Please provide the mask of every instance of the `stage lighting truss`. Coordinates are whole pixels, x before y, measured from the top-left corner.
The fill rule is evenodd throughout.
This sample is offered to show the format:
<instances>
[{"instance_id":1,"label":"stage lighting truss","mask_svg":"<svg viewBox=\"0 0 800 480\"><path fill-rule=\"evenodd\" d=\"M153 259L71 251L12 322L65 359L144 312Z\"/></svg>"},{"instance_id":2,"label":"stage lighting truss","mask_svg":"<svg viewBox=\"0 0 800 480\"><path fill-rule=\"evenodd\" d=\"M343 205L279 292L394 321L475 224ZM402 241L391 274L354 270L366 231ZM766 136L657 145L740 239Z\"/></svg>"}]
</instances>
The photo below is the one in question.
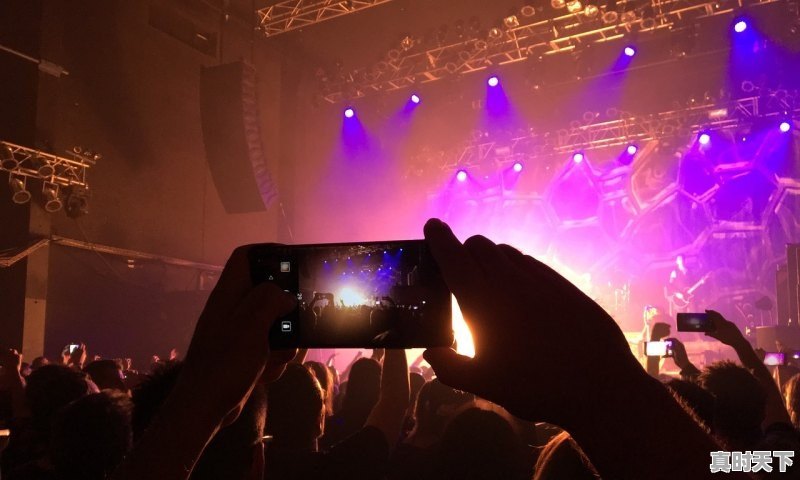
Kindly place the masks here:
<instances>
[{"instance_id":1,"label":"stage lighting truss","mask_svg":"<svg viewBox=\"0 0 800 480\"><path fill-rule=\"evenodd\" d=\"M260 28L268 38L282 33L309 26L328 20L387 3L393 0L288 0L257 10Z\"/></svg>"},{"instance_id":2,"label":"stage lighting truss","mask_svg":"<svg viewBox=\"0 0 800 480\"><path fill-rule=\"evenodd\" d=\"M684 135L688 136L704 131L736 130L757 120L774 120L776 127L781 120L788 117L800 118L800 92L781 91L762 92L760 96L738 99L724 104L708 102L700 105L694 104L686 108L642 116L620 111L617 119L601 120L598 114L587 112L582 122L575 122L570 128L549 132L528 131L524 134L512 136L509 140L495 141L485 135L475 135L475 140L459 148L446 157L440 168L450 173L458 168L472 168L493 161L499 166L508 167L523 157L534 158L561 157L565 158L577 150L582 152L613 147L621 150L630 144L644 144L649 141Z\"/></svg>"},{"instance_id":3,"label":"stage lighting truss","mask_svg":"<svg viewBox=\"0 0 800 480\"><path fill-rule=\"evenodd\" d=\"M87 172L102 157L98 154L83 150L77 147L68 153L71 158L66 158L4 141L0 141L0 171L8 172L12 188L21 185L26 189L30 188L32 179L41 181L43 196L47 203L46 207L48 211L56 211L61 209L62 204L60 197L61 189L70 190L76 187L88 192Z\"/></svg>"},{"instance_id":4,"label":"stage lighting truss","mask_svg":"<svg viewBox=\"0 0 800 480\"><path fill-rule=\"evenodd\" d=\"M685 25L691 25L699 19L735 13L739 2L720 2L716 0L651 0L644 2L616 1L616 10L609 10L605 7L596 15L587 15L583 9L572 12L568 10L554 10L556 17L522 16L515 17L516 22L506 22L503 28L491 28L492 35L485 38L469 38L431 48L414 48L406 51L390 50L384 59L369 67L361 68L328 80L323 86L322 97L331 104L384 92L394 91L442 79L450 75L473 73L501 65L573 51L581 46L618 40L633 32L648 32L665 31ZM750 9L784 0L752 0Z\"/></svg>"}]
</instances>

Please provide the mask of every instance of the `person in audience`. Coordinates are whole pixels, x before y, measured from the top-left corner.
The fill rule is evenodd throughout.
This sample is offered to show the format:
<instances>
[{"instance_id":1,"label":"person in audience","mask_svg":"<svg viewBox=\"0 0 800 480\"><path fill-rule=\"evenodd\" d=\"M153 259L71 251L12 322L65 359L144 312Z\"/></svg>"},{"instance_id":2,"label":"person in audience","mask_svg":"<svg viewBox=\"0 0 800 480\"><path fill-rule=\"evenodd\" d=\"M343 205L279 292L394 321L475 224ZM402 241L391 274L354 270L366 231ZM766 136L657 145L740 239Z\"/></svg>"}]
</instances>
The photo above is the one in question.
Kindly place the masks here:
<instances>
[{"instance_id":1,"label":"person in audience","mask_svg":"<svg viewBox=\"0 0 800 480\"><path fill-rule=\"evenodd\" d=\"M222 479L240 480L262 478L264 474L264 449L262 441L266 415L266 394L262 384L256 384L236 419L220 429L205 449L191 475L191 480ZM175 388L183 367L180 361L173 361L143 381L134 391L132 397L134 408L132 418L134 438L138 439L143 436L163 408L165 402Z\"/></svg>"},{"instance_id":2,"label":"person in audience","mask_svg":"<svg viewBox=\"0 0 800 480\"><path fill-rule=\"evenodd\" d=\"M796 374L788 380L784 388L785 402L788 413L789 413L791 422L795 429L800 429L800 374Z\"/></svg>"},{"instance_id":3,"label":"person in audience","mask_svg":"<svg viewBox=\"0 0 800 480\"><path fill-rule=\"evenodd\" d=\"M526 469L520 441L509 423L497 413L472 407L455 416L447 426L436 450L434 461L434 474L431 478L446 480L486 480L495 479L500 480L527 479L531 478L531 472Z\"/></svg>"},{"instance_id":4,"label":"person in audience","mask_svg":"<svg viewBox=\"0 0 800 480\"><path fill-rule=\"evenodd\" d=\"M320 451L318 441L325 429L324 394L318 380L309 370L297 365L289 365L283 375L268 387L268 415L266 432L273 437L267 451L266 479L342 478L355 479L382 479L386 473L389 451L399 438L404 414L408 403L408 374L404 351L388 351L385 357L378 400L366 420L364 427L326 450Z\"/></svg>"},{"instance_id":5,"label":"person in audience","mask_svg":"<svg viewBox=\"0 0 800 480\"><path fill-rule=\"evenodd\" d=\"M127 392L128 390L124 380L124 376L122 368L120 364L113 360L94 360L84 367L84 371L89 374L92 380L101 390L110 389L117 390L121 392Z\"/></svg>"},{"instance_id":6,"label":"person in audience","mask_svg":"<svg viewBox=\"0 0 800 480\"><path fill-rule=\"evenodd\" d=\"M325 410L326 416L332 416L334 412L333 410L334 382L333 376L330 370L323 364L319 362L309 361L304 364L314 375L317 379L323 391L324 396Z\"/></svg>"},{"instance_id":7,"label":"person in audience","mask_svg":"<svg viewBox=\"0 0 800 480\"><path fill-rule=\"evenodd\" d=\"M360 430L364 425L370 413L377 402L380 390L381 372L381 364L373 358L360 358L352 366L349 373L346 390L343 395L341 408L333 416L329 418L325 428L325 434L321 441L322 448L329 447Z\"/></svg>"},{"instance_id":8,"label":"person in audience","mask_svg":"<svg viewBox=\"0 0 800 480\"><path fill-rule=\"evenodd\" d=\"M574 440L570 436L567 432L561 432L550 440L542 450L534 468L533 480L596 480L600 478L591 463Z\"/></svg>"},{"instance_id":9,"label":"person in audience","mask_svg":"<svg viewBox=\"0 0 800 480\"><path fill-rule=\"evenodd\" d=\"M665 384L685 405L696 417L696 419L709 429L713 428L714 396L695 382L687 380L673 379Z\"/></svg>"},{"instance_id":10,"label":"person in audience","mask_svg":"<svg viewBox=\"0 0 800 480\"><path fill-rule=\"evenodd\" d=\"M752 450L763 436L762 424L765 418L766 394L757 379L746 369L730 361L720 361L706 367L700 376L700 383L714 398L713 421L713 432L721 438L728 449L740 451Z\"/></svg>"},{"instance_id":11,"label":"person in audience","mask_svg":"<svg viewBox=\"0 0 800 480\"><path fill-rule=\"evenodd\" d=\"M57 412L71 402L85 396L100 391L84 372L64 365L51 364L39 368L30 375L25 386L25 398L26 412L15 411L11 427L11 435L8 446L3 452L2 472L12 472L28 463L40 461L46 457L50 436L52 422Z\"/></svg>"},{"instance_id":12,"label":"person in audience","mask_svg":"<svg viewBox=\"0 0 800 480\"><path fill-rule=\"evenodd\" d=\"M38 369L43 366L48 365L50 362L48 358L43 356L39 356L39 357L34 358L31 363L31 370L34 371Z\"/></svg>"},{"instance_id":13,"label":"person in audience","mask_svg":"<svg viewBox=\"0 0 800 480\"><path fill-rule=\"evenodd\" d=\"M414 427L406 439L398 445L396 450L392 454L390 478L398 479L415 478L432 474L431 469L435 455L435 448L441 439L448 422L461 411L474 403L474 395L455 390L435 379L424 384L417 396L414 411Z\"/></svg>"},{"instance_id":14,"label":"person in audience","mask_svg":"<svg viewBox=\"0 0 800 480\"><path fill-rule=\"evenodd\" d=\"M709 469L709 452L720 450L719 444L704 430L661 383L647 375L631 352L622 331L603 309L552 269L512 248L475 235L462 244L445 223L432 218L425 226L425 237L447 285L455 295L474 338L475 357L463 357L448 347L426 349L425 358L443 383L498 404L517 417L530 422L544 421L563 427L580 446L602 478L635 479L715 478ZM248 266L248 247L240 247L233 252L199 319L182 370L169 397L132 450L112 476L113 480L152 478L175 480L188 478L209 442L220 429L237 418L256 384L270 372L265 381L274 381L290 359L269 351L268 333L273 322L295 308L295 299L270 283L252 286ZM386 417L381 429L388 440L398 438L408 400L407 368L403 361L402 378L392 396L382 393L377 405L385 401L399 408L398 419ZM570 362L563 361L563 345L571 345ZM745 473L731 472L725 478L736 480L747 478ZM656 455L667 447L670 455ZM390 370L386 364L382 383Z\"/></svg>"},{"instance_id":15,"label":"person in audience","mask_svg":"<svg viewBox=\"0 0 800 480\"><path fill-rule=\"evenodd\" d=\"M106 390L102 392L88 395L72 402L57 414L54 420L49 451L50 462L59 480L104 480L109 476L132 446L131 414L132 404L129 396L121 391Z\"/></svg>"}]
</instances>

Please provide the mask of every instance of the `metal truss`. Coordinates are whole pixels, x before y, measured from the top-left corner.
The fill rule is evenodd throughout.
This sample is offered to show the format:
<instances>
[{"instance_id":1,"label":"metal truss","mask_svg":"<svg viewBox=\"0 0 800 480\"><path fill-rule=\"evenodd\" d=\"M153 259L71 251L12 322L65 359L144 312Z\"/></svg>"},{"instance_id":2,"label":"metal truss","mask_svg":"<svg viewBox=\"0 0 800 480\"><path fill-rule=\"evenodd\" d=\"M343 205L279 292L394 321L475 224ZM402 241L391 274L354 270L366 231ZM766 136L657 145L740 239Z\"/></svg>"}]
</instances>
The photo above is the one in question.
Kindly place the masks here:
<instances>
[{"instance_id":1,"label":"metal truss","mask_svg":"<svg viewBox=\"0 0 800 480\"><path fill-rule=\"evenodd\" d=\"M391 0L288 0L257 10L260 26L266 36L270 37L293 30L313 25L328 20L390 2Z\"/></svg>"},{"instance_id":2,"label":"metal truss","mask_svg":"<svg viewBox=\"0 0 800 480\"><path fill-rule=\"evenodd\" d=\"M651 0L647 4L622 12L599 10L590 18L584 10L555 17L543 19L535 14L531 16L513 16L509 26L491 29L488 38L467 38L457 42L428 49L390 50L385 59L372 66L356 70L333 80L324 86L322 97L332 104L382 92L388 92L439 80L447 76L481 71L493 66L519 62L527 59L573 51L580 46L608 42L634 32L652 32L665 30L703 18L732 13L741 6L739 1L725 3L714 0ZM753 0L748 8L779 2L784 0Z\"/></svg>"},{"instance_id":3,"label":"metal truss","mask_svg":"<svg viewBox=\"0 0 800 480\"><path fill-rule=\"evenodd\" d=\"M543 157L566 154L571 152L622 146L631 143L639 143L681 135L687 135L703 130L716 131L742 127L758 119L779 119L787 115L796 118L800 117L800 92L775 91L758 96L734 100L726 104L705 104L641 117L624 112L618 119L597 122L595 113L586 114L585 123L552 132L531 132L501 140L474 141L461 148L441 166L443 170L480 165L490 161L501 165L510 164L524 156L531 157Z\"/></svg>"},{"instance_id":4,"label":"metal truss","mask_svg":"<svg viewBox=\"0 0 800 480\"><path fill-rule=\"evenodd\" d=\"M90 157L80 152L69 152L72 158L66 158L0 140L0 171L9 171L10 176L22 179L29 178L35 178L51 184L67 187L73 185L88 188L87 172L96 162L99 157L94 155Z\"/></svg>"}]
</instances>

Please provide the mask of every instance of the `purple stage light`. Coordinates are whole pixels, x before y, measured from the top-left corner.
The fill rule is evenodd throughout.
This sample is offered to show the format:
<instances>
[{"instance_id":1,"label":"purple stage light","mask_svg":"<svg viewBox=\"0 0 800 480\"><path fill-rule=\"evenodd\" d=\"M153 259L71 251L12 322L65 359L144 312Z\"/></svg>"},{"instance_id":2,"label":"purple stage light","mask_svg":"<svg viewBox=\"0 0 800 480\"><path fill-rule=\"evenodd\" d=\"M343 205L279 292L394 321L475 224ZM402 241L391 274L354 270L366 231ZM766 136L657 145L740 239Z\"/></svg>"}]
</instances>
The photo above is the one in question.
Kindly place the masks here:
<instances>
[{"instance_id":1,"label":"purple stage light","mask_svg":"<svg viewBox=\"0 0 800 480\"><path fill-rule=\"evenodd\" d=\"M499 85L499 79L497 76L493 75L494 76L489 77L487 81L488 85L491 87L495 87Z\"/></svg>"},{"instance_id":2,"label":"purple stage light","mask_svg":"<svg viewBox=\"0 0 800 480\"><path fill-rule=\"evenodd\" d=\"M744 20L739 20L735 23L734 27L734 31L737 33L742 33L747 30L748 26L747 22Z\"/></svg>"},{"instance_id":3,"label":"purple stage light","mask_svg":"<svg viewBox=\"0 0 800 480\"><path fill-rule=\"evenodd\" d=\"M707 133L701 133L698 138L698 142L702 145L707 145L710 143L711 139L710 135Z\"/></svg>"},{"instance_id":4,"label":"purple stage light","mask_svg":"<svg viewBox=\"0 0 800 480\"><path fill-rule=\"evenodd\" d=\"M575 163L582 163L585 157L583 153L581 152L576 152L573 156L572 158Z\"/></svg>"},{"instance_id":5,"label":"purple stage light","mask_svg":"<svg viewBox=\"0 0 800 480\"><path fill-rule=\"evenodd\" d=\"M344 110L344 116L347 118L352 118L355 114L355 110L351 107L349 107Z\"/></svg>"},{"instance_id":6,"label":"purple stage light","mask_svg":"<svg viewBox=\"0 0 800 480\"><path fill-rule=\"evenodd\" d=\"M513 166L513 170L518 173L522 171L523 169L523 164L519 162L515 162Z\"/></svg>"},{"instance_id":7,"label":"purple stage light","mask_svg":"<svg viewBox=\"0 0 800 480\"><path fill-rule=\"evenodd\" d=\"M421 100L421 98L416 94L412 94L410 98L411 102L415 104L419 104Z\"/></svg>"},{"instance_id":8,"label":"purple stage light","mask_svg":"<svg viewBox=\"0 0 800 480\"><path fill-rule=\"evenodd\" d=\"M632 156L636 154L638 150L638 146L632 144L628 146L626 150L627 154Z\"/></svg>"},{"instance_id":9,"label":"purple stage light","mask_svg":"<svg viewBox=\"0 0 800 480\"><path fill-rule=\"evenodd\" d=\"M627 46L624 50L624 54L629 57L631 57L635 56L637 51L636 51L635 47L631 46Z\"/></svg>"},{"instance_id":10,"label":"purple stage light","mask_svg":"<svg viewBox=\"0 0 800 480\"><path fill-rule=\"evenodd\" d=\"M456 175L456 179L460 182L464 182L467 179L468 175L466 171L464 170L459 170Z\"/></svg>"},{"instance_id":11,"label":"purple stage light","mask_svg":"<svg viewBox=\"0 0 800 480\"><path fill-rule=\"evenodd\" d=\"M780 123L779 128L780 132L785 133L789 132L791 129L791 123L787 121L784 121Z\"/></svg>"}]
</instances>

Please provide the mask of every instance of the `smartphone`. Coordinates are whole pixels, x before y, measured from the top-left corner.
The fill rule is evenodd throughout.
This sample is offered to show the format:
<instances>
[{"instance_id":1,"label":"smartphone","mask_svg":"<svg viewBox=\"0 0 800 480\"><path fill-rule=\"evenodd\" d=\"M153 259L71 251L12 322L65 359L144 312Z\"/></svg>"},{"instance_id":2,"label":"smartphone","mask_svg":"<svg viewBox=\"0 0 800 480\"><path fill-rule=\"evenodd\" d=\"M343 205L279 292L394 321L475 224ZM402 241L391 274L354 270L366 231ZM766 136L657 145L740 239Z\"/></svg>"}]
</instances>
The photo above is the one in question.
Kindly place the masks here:
<instances>
[{"instance_id":1,"label":"smartphone","mask_svg":"<svg viewBox=\"0 0 800 480\"><path fill-rule=\"evenodd\" d=\"M765 354L764 360L764 364L770 366L777 366L786 364L786 359L784 353L776 352L770 352Z\"/></svg>"},{"instance_id":2,"label":"smartphone","mask_svg":"<svg viewBox=\"0 0 800 480\"><path fill-rule=\"evenodd\" d=\"M673 357L672 346L672 341L652 341L650 342L646 342L645 349L646 356L653 357Z\"/></svg>"},{"instance_id":3,"label":"smartphone","mask_svg":"<svg viewBox=\"0 0 800 480\"><path fill-rule=\"evenodd\" d=\"M713 324L709 318L707 313L677 313L677 328L679 332L709 332L714 331Z\"/></svg>"},{"instance_id":4,"label":"smartphone","mask_svg":"<svg viewBox=\"0 0 800 480\"><path fill-rule=\"evenodd\" d=\"M67 352L70 354L71 354L77 349L81 346L78 344L70 344L64 349L69 351Z\"/></svg>"},{"instance_id":5,"label":"smartphone","mask_svg":"<svg viewBox=\"0 0 800 480\"><path fill-rule=\"evenodd\" d=\"M293 312L277 320L270 331L270 346L274 349L305 348L425 348L453 345L451 295L424 240L403 241L302 245L256 245L251 249L249 258L252 281L256 284L272 282L297 298L297 307Z\"/></svg>"}]
</instances>

